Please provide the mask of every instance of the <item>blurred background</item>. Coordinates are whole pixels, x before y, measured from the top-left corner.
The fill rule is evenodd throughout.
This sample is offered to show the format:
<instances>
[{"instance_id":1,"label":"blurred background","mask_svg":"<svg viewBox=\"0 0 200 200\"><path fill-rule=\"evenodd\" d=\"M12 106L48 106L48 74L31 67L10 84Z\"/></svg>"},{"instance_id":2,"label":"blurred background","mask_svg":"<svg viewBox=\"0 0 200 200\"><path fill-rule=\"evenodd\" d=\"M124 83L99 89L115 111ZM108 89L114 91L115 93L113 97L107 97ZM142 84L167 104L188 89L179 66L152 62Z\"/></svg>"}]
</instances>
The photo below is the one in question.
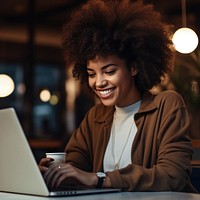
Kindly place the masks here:
<instances>
[{"instance_id":1,"label":"blurred background","mask_svg":"<svg viewBox=\"0 0 200 200\"><path fill-rule=\"evenodd\" d=\"M73 131L78 125L87 111L95 102L89 90L84 86L73 80L71 73L71 69L66 68L61 49L61 40L63 24L70 18L70 14L83 4L87 0L8 0L6 1L1 1L0 12L0 109L10 107L14 107L35 155L38 160L43 156L45 151L58 151L63 149ZM191 53L184 54L176 52L173 75L170 79L166 76L163 80L161 86L153 89L154 93L167 89L172 89L176 90L182 94L190 111L191 123L191 135L194 145L198 150L200 137L200 93L199 89L200 79L200 55L199 46ZM174 32L183 26L183 17L182 0L176 0L161 1L155 0L144 0L145 3L153 3L155 9L161 12L163 21L174 24ZM191 28L200 36L200 0L187 0L186 7L187 26Z\"/></svg>"}]
</instances>

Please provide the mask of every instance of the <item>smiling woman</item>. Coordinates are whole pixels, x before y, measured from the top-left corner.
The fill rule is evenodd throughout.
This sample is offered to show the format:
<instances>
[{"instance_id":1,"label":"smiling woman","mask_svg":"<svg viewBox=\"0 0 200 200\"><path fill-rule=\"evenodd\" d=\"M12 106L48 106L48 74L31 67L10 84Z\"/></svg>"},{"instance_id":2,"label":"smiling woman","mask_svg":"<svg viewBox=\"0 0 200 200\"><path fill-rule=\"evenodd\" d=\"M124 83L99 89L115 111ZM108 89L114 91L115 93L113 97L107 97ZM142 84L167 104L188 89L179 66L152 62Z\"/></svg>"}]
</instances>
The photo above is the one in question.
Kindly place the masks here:
<instances>
[{"instance_id":1,"label":"smiling woman","mask_svg":"<svg viewBox=\"0 0 200 200\"><path fill-rule=\"evenodd\" d=\"M70 185L71 181L75 184L100 188L105 187L120 188L127 191L173 191L196 192L189 179L191 171L191 162L193 149L189 135L189 118L186 106L181 96L173 91L162 92L157 95L152 95L149 91L153 86L159 84L162 76L170 71L173 60L173 51L170 31L166 25L161 22L160 14L153 10L153 5L146 5L141 2L134 2L127 0L122 1L116 0L90 0L73 14L71 19L67 24L63 34L63 47L67 64L73 67L74 78L84 80L92 90L99 97L100 102L90 109L81 123L79 128L73 133L65 149L66 155L66 163L49 167L49 159L43 158L40 162L39 166L49 187L57 187Z\"/></svg>"}]
</instances>

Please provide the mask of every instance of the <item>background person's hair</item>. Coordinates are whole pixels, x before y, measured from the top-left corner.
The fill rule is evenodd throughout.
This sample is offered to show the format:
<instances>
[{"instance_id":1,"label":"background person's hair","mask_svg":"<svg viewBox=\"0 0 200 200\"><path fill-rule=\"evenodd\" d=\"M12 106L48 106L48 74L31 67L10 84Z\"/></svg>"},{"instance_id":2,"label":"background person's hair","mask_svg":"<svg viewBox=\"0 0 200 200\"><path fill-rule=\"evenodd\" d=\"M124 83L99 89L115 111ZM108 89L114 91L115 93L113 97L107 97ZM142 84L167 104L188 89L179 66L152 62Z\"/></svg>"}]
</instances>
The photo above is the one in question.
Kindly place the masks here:
<instances>
[{"instance_id":1,"label":"background person's hair","mask_svg":"<svg viewBox=\"0 0 200 200\"><path fill-rule=\"evenodd\" d=\"M65 58L68 65L73 65L73 76L77 79L87 80L87 61L93 59L98 55L105 56L114 54L125 60L127 64L127 67L135 66L138 70L138 74L136 77L136 82L137 86L142 93L147 90L151 89L156 84L160 83L160 77L165 73L169 71L173 61L172 43L170 37L169 27L162 23L160 14L154 10L152 5L145 5L140 1L134 3L128 0L90 0L71 16L71 20L65 25L63 35L63 46Z\"/></svg>"}]
</instances>

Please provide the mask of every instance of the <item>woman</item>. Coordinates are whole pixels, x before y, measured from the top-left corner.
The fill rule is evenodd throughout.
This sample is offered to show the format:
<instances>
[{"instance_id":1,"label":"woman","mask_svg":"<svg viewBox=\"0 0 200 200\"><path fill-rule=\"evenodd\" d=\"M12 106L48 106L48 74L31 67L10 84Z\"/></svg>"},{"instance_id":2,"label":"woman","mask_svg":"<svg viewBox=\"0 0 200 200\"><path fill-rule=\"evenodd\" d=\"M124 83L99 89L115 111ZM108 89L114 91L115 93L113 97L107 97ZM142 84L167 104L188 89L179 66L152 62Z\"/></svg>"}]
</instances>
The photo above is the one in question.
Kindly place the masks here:
<instances>
[{"instance_id":1,"label":"woman","mask_svg":"<svg viewBox=\"0 0 200 200\"><path fill-rule=\"evenodd\" d=\"M71 20L67 23L64 33L63 44L67 65L73 65L73 74L75 78L84 81L88 81L88 85L99 98L101 102L93 107L86 115L79 128L73 133L65 150L67 154L66 163L46 168L51 160L47 158L41 159L40 168L49 187L57 187L71 183L94 187L106 187L121 188L127 191L162 191L166 190L190 192L195 191L190 182L189 178L191 170L192 147L189 135L189 120L186 107L180 95L172 91L166 91L156 95L150 94L149 89L161 82L161 78L165 73L169 73L172 66L173 56L172 46L168 29L161 21L159 13L155 12L151 5L144 5L140 2L109 0L91 0L73 14Z\"/></svg>"}]
</instances>

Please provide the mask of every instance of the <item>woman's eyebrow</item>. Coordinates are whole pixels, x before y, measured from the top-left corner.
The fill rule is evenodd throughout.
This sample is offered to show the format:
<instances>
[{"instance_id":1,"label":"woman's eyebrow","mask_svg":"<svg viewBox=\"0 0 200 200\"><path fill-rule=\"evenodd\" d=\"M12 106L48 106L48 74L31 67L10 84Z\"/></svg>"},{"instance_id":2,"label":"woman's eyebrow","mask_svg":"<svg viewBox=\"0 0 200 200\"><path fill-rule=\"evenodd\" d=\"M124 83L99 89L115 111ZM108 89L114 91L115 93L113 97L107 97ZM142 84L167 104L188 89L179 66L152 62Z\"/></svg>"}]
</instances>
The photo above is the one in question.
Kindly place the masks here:
<instances>
[{"instance_id":1,"label":"woman's eyebrow","mask_svg":"<svg viewBox=\"0 0 200 200\"><path fill-rule=\"evenodd\" d=\"M110 66L119 66L117 64L111 63L109 64L108 64L104 66L101 67L101 69L105 69ZM92 69L87 67L87 71L88 69L89 71L92 70L94 69Z\"/></svg>"}]
</instances>

